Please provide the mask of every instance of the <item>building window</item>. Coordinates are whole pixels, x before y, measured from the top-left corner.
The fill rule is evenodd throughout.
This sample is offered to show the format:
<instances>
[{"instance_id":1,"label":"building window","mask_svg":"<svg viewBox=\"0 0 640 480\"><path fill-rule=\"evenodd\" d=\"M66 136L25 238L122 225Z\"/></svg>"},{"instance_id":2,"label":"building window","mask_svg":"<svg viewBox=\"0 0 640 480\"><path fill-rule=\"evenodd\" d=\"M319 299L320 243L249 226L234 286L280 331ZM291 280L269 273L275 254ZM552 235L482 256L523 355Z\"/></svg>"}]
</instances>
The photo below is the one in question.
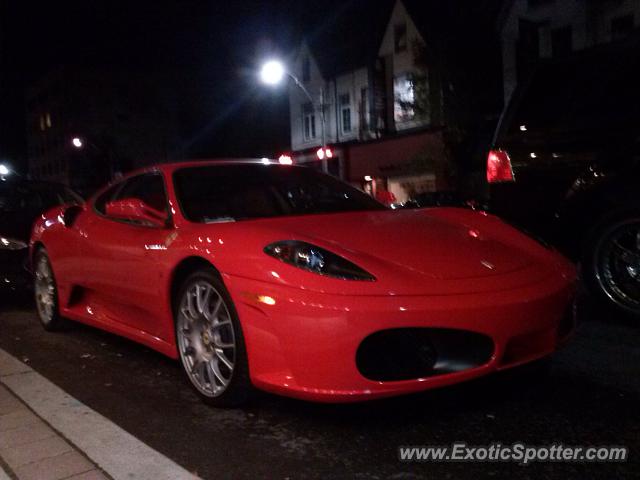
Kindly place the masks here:
<instances>
[{"instance_id":1,"label":"building window","mask_svg":"<svg viewBox=\"0 0 640 480\"><path fill-rule=\"evenodd\" d=\"M306 82L310 81L311 75L310 60L307 56L303 59L302 66L302 74L301 74L303 83L304 82Z\"/></svg>"},{"instance_id":2,"label":"building window","mask_svg":"<svg viewBox=\"0 0 640 480\"><path fill-rule=\"evenodd\" d=\"M404 75L394 78L394 118L396 122L401 122L413 119L415 114L413 106L415 99L415 92L412 78L408 75Z\"/></svg>"},{"instance_id":3,"label":"building window","mask_svg":"<svg viewBox=\"0 0 640 480\"><path fill-rule=\"evenodd\" d=\"M304 136L305 140L310 140L316 138L316 133L315 114L312 103L308 102L302 106L303 123L303 128Z\"/></svg>"},{"instance_id":4,"label":"building window","mask_svg":"<svg viewBox=\"0 0 640 480\"><path fill-rule=\"evenodd\" d=\"M407 27L406 23L395 25L394 30L394 51L397 53L402 52L407 50Z\"/></svg>"},{"instance_id":5,"label":"building window","mask_svg":"<svg viewBox=\"0 0 640 480\"><path fill-rule=\"evenodd\" d=\"M342 133L348 133L352 131L351 108L350 96L348 92L339 96L339 106L340 104Z\"/></svg>"},{"instance_id":6,"label":"building window","mask_svg":"<svg viewBox=\"0 0 640 480\"><path fill-rule=\"evenodd\" d=\"M560 57L567 57L572 51L572 30L571 26L561 28L552 30L551 35L552 56L557 58Z\"/></svg>"},{"instance_id":7,"label":"building window","mask_svg":"<svg viewBox=\"0 0 640 480\"><path fill-rule=\"evenodd\" d=\"M612 40L619 40L624 38L628 36L634 29L634 18L633 14L631 14L611 19L611 34Z\"/></svg>"},{"instance_id":8,"label":"building window","mask_svg":"<svg viewBox=\"0 0 640 480\"><path fill-rule=\"evenodd\" d=\"M368 90L366 86L361 89L360 102L359 112L360 124L360 130L369 130L369 113Z\"/></svg>"}]
</instances>

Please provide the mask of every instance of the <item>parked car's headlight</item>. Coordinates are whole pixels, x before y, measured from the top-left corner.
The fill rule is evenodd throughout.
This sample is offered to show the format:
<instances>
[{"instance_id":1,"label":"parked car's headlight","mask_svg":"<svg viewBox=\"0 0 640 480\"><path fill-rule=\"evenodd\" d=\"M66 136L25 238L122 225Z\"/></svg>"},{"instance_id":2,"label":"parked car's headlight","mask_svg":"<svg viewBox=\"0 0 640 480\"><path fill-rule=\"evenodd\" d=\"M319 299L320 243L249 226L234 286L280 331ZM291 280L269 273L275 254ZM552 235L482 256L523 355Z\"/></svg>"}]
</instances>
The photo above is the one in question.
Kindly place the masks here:
<instances>
[{"instance_id":1,"label":"parked car's headlight","mask_svg":"<svg viewBox=\"0 0 640 480\"><path fill-rule=\"evenodd\" d=\"M346 259L317 246L301 241L280 241L268 245L264 250L267 254L281 261L299 268L319 274L345 280L376 281L375 277L361 268Z\"/></svg>"},{"instance_id":2,"label":"parked car's headlight","mask_svg":"<svg viewBox=\"0 0 640 480\"><path fill-rule=\"evenodd\" d=\"M0 250L20 250L28 248L28 244L22 241L4 237L0 237Z\"/></svg>"}]
</instances>

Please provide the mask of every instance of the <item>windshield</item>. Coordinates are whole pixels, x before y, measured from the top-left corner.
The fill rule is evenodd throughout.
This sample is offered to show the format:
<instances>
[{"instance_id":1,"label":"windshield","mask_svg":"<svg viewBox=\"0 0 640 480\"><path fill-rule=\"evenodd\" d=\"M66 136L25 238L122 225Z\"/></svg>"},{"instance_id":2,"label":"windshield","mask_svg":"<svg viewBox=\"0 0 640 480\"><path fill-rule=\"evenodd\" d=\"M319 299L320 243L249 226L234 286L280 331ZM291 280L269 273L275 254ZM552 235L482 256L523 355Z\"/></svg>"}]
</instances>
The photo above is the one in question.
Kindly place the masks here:
<instances>
[{"instance_id":1,"label":"windshield","mask_svg":"<svg viewBox=\"0 0 640 480\"><path fill-rule=\"evenodd\" d=\"M280 216L370 210L384 210L385 207L366 194L329 176L308 168L273 165L242 164L183 168L174 173L174 183L177 197L184 216L190 221L205 223Z\"/></svg>"}]
</instances>

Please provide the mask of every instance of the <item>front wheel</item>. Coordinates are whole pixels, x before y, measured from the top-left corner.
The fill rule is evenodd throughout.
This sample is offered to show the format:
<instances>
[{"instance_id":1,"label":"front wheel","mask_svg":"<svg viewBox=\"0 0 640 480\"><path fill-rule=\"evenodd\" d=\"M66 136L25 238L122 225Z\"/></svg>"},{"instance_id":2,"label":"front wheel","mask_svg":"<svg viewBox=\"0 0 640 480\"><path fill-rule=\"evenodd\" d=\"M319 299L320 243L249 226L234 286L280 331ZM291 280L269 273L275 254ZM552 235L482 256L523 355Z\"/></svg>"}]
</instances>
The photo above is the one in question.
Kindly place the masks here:
<instances>
[{"instance_id":1,"label":"front wheel","mask_svg":"<svg viewBox=\"0 0 640 480\"><path fill-rule=\"evenodd\" d=\"M40 249L35 256L34 267L34 287L35 301L40 322L47 331L55 331L60 329L64 324L59 312L57 284L55 278L49 257L44 249Z\"/></svg>"},{"instance_id":2,"label":"front wheel","mask_svg":"<svg viewBox=\"0 0 640 480\"><path fill-rule=\"evenodd\" d=\"M583 265L587 282L591 288L610 304L622 311L640 318L640 214L635 213L603 222L593 230L583 260Z\"/></svg>"},{"instance_id":3,"label":"front wheel","mask_svg":"<svg viewBox=\"0 0 640 480\"><path fill-rule=\"evenodd\" d=\"M183 368L191 384L205 402L217 407L232 407L240 405L248 399L252 390L249 376L247 359L243 336L238 317L231 299L222 282L213 271L201 270L188 277L177 298L175 315L177 347Z\"/></svg>"}]
</instances>

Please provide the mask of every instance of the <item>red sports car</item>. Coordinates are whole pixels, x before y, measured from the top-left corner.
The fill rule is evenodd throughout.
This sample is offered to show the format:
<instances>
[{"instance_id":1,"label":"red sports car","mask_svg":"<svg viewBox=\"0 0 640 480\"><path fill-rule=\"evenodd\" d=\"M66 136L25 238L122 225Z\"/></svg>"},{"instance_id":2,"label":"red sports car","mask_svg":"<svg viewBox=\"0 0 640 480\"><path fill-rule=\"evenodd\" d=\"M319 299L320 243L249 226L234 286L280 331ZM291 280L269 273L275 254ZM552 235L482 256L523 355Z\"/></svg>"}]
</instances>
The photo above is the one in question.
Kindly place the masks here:
<instances>
[{"instance_id":1,"label":"red sports car","mask_svg":"<svg viewBox=\"0 0 640 480\"><path fill-rule=\"evenodd\" d=\"M338 402L363 400L414 392L459 382L549 356L565 339L573 328L572 303L576 273L573 266L556 252L484 212L453 208L396 211L388 209L360 191L310 168L249 161L220 161L163 165L136 172L104 189L82 206L55 207L35 223L30 246L34 269L37 310L45 329L57 329L65 317L132 339L180 361L191 383L205 400L217 406L237 405L255 388L290 396L317 401Z\"/></svg>"}]
</instances>

